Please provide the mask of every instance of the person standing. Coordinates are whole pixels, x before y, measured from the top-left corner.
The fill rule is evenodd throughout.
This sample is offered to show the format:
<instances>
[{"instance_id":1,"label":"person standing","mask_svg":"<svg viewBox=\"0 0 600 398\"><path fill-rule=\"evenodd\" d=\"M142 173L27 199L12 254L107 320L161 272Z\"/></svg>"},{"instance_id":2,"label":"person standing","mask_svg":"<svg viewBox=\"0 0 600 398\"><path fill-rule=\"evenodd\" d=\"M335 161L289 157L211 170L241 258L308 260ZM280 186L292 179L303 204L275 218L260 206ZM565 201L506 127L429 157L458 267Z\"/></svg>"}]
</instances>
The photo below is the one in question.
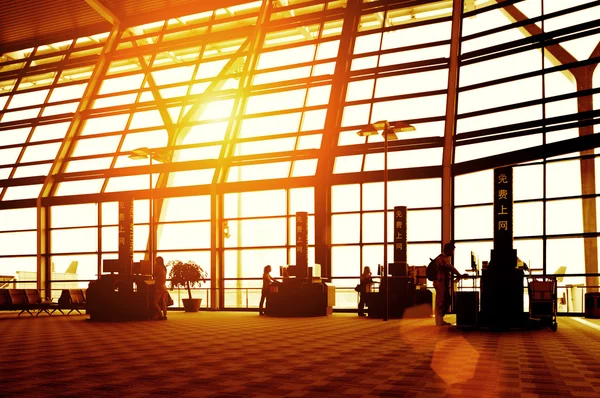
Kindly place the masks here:
<instances>
[{"instance_id":1,"label":"person standing","mask_svg":"<svg viewBox=\"0 0 600 398\"><path fill-rule=\"evenodd\" d=\"M272 285L278 282L270 275L272 268L270 265L266 265L264 268L262 280L262 288L260 301L259 306L259 315L265 315L263 309L263 305L265 302L269 293L271 285Z\"/></svg>"},{"instance_id":2,"label":"person standing","mask_svg":"<svg viewBox=\"0 0 600 398\"><path fill-rule=\"evenodd\" d=\"M358 313L359 316L366 316L364 309L366 297L365 293L371 292L373 282L372 275L371 271L369 266L365 266L361 275L360 278Z\"/></svg>"},{"instance_id":3,"label":"person standing","mask_svg":"<svg viewBox=\"0 0 600 398\"><path fill-rule=\"evenodd\" d=\"M167 272L164 260L161 256L156 258L154 266L154 291L152 304L153 312L152 320L167 320L167 294L168 294L166 286Z\"/></svg>"},{"instance_id":4,"label":"person standing","mask_svg":"<svg viewBox=\"0 0 600 398\"><path fill-rule=\"evenodd\" d=\"M451 264L450 258L453 257L455 247L453 243L447 243L444 245L443 252L435 260L437 268L437 278L433 283L436 292L435 309L435 321L437 326L443 326L451 324L444 321L444 317L447 313L449 309L451 301L452 275L453 274L457 275L459 279L462 276L458 270Z\"/></svg>"}]
</instances>

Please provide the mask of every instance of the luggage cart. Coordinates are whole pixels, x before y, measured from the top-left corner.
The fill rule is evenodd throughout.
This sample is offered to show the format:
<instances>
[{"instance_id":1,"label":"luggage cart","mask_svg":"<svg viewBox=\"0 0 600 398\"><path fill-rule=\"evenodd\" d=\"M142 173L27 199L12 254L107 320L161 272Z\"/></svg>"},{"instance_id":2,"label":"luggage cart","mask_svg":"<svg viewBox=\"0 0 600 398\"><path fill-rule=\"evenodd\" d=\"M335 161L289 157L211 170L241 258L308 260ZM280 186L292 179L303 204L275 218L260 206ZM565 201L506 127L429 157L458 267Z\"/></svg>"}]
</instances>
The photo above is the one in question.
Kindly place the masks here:
<instances>
[{"instance_id":1,"label":"luggage cart","mask_svg":"<svg viewBox=\"0 0 600 398\"><path fill-rule=\"evenodd\" d=\"M539 276L533 277L529 276L528 281L529 307L529 320L548 326L555 333L557 329L557 284L556 277L550 276Z\"/></svg>"}]
</instances>

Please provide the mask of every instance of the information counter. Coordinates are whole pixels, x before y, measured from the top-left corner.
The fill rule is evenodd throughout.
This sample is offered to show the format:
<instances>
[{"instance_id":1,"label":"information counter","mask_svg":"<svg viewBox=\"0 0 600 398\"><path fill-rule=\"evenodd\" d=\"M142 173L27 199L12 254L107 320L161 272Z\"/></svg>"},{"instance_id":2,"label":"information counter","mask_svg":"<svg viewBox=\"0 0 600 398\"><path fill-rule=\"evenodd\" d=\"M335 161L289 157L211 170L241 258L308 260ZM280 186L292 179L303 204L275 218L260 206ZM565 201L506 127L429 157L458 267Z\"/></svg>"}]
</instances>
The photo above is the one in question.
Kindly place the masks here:
<instances>
[{"instance_id":1,"label":"information counter","mask_svg":"<svg viewBox=\"0 0 600 398\"><path fill-rule=\"evenodd\" d=\"M424 286L415 284L413 277L396 276L396 277L390 276L388 282L389 286L388 303L388 318L402 318L425 317L431 316L432 312L432 293ZM365 293L368 317L383 318L385 313L385 283L381 283L379 290L380 291Z\"/></svg>"},{"instance_id":2,"label":"information counter","mask_svg":"<svg viewBox=\"0 0 600 398\"><path fill-rule=\"evenodd\" d=\"M119 279L117 275L103 275L98 281L91 281L87 290L86 311L92 321L119 321L142 320L149 319L150 315L151 301L154 289L154 281L146 277L140 276L125 280Z\"/></svg>"},{"instance_id":3,"label":"information counter","mask_svg":"<svg viewBox=\"0 0 600 398\"><path fill-rule=\"evenodd\" d=\"M335 304L335 286L320 281L316 283L310 279L299 279L289 278L273 286L267 298L265 310L266 315L278 317L300 317L323 316L330 315Z\"/></svg>"}]
</instances>

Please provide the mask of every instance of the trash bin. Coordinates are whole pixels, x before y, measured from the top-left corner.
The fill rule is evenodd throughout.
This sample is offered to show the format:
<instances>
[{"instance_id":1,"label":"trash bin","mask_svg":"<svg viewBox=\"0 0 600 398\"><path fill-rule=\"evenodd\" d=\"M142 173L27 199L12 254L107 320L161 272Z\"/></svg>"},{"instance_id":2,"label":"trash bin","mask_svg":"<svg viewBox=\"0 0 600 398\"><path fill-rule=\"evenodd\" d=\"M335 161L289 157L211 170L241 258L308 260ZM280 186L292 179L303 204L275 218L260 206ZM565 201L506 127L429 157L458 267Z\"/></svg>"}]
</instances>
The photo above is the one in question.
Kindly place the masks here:
<instances>
[{"instance_id":1,"label":"trash bin","mask_svg":"<svg viewBox=\"0 0 600 398\"><path fill-rule=\"evenodd\" d=\"M567 284L566 287L568 291L568 297L569 299L567 303L567 312L578 313L583 313L582 302L582 289L584 289L584 284Z\"/></svg>"},{"instance_id":2,"label":"trash bin","mask_svg":"<svg viewBox=\"0 0 600 398\"><path fill-rule=\"evenodd\" d=\"M600 318L600 292L591 292L585 294L585 318Z\"/></svg>"}]
</instances>

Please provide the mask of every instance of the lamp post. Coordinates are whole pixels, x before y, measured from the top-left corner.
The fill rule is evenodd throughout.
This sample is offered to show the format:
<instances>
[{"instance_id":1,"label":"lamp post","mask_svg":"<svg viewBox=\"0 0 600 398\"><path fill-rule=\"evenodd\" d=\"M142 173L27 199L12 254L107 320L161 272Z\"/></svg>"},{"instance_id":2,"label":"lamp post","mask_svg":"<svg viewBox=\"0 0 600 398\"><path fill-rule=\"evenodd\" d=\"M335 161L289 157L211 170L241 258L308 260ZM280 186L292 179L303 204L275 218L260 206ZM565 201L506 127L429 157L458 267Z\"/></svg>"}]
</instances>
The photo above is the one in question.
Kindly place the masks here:
<instances>
[{"instance_id":1,"label":"lamp post","mask_svg":"<svg viewBox=\"0 0 600 398\"><path fill-rule=\"evenodd\" d=\"M166 148L153 148L143 147L132 150L129 158L134 160L149 159L149 238L148 242L149 250L149 259L152 271L154 268L154 237L155 233L154 228L154 215L153 209L154 205L153 200L153 185L152 176L153 160L163 163L167 161L170 151Z\"/></svg>"},{"instance_id":2,"label":"lamp post","mask_svg":"<svg viewBox=\"0 0 600 398\"><path fill-rule=\"evenodd\" d=\"M388 140L398 140L396 133L401 132L414 131L415 127L405 122L399 121L394 123L393 128L387 120L382 120L368 125L356 133L360 136L369 136L382 134L384 141L384 166L383 173L384 191L383 195L384 199L383 212L384 221L383 222L383 276L385 295L383 320L388 321L389 303L388 263L387 246L387 213L388 203L387 199L388 171L387 161L388 149Z\"/></svg>"}]
</instances>

